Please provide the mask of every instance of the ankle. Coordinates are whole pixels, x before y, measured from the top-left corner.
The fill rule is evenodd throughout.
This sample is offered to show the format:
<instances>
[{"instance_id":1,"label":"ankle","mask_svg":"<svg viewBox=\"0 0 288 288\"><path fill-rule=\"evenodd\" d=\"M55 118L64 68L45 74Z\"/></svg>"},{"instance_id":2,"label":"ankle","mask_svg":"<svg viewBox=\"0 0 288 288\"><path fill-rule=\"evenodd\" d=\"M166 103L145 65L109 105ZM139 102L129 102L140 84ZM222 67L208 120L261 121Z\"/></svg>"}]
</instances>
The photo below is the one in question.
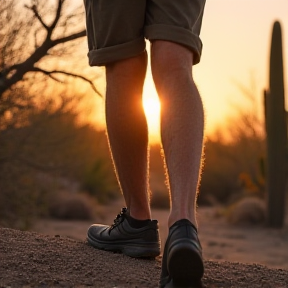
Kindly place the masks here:
<instances>
[{"instance_id":1,"label":"ankle","mask_svg":"<svg viewBox=\"0 0 288 288\"><path fill-rule=\"evenodd\" d=\"M151 213L150 209L141 209L129 208L128 211L130 217L136 220L151 220Z\"/></svg>"},{"instance_id":2,"label":"ankle","mask_svg":"<svg viewBox=\"0 0 288 288\"><path fill-rule=\"evenodd\" d=\"M184 216L177 216L179 217L172 215L170 215L168 219L168 228L169 228L176 222L180 220L185 219L189 220L195 227L197 230L198 228L198 224L195 216L190 216L189 218L186 214L186 216L182 215Z\"/></svg>"},{"instance_id":3,"label":"ankle","mask_svg":"<svg viewBox=\"0 0 288 288\"><path fill-rule=\"evenodd\" d=\"M127 216L127 220L129 223L129 225L133 228L137 229L147 226L151 221L151 219L141 220L136 219L132 217L129 215Z\"/></svg>"}]
</instances>

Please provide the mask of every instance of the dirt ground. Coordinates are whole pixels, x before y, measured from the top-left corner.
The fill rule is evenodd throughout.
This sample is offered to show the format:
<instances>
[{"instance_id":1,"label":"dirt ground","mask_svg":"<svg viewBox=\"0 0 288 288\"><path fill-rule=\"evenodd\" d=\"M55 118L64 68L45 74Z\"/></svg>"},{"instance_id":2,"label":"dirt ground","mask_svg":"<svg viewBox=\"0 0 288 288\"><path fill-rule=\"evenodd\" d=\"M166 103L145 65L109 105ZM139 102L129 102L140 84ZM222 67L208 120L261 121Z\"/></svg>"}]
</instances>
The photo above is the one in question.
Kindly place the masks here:
<instances>
[{"instance_id":1,"label":"dirt ground","mask_svg":"<svg viewBox=\"0 0 288 288\"><path fill-rule=\"evenodd\" d=\"M161 256L154 260L134 259L123 255L97 250L87 245L85 238L87 229L92 222L73 221L73 222L62 221L40 220L33 228L34 232L23 232L4 228L0 229L0 288L5 287L104 287L114 288L131 287L138 288L158 287L158 282L161 270ZM288 287L288 225L279 231L262 227L234 227L227 224L224 219L215 216L215 210L210 208L200 208L198 212L199 216L199 235L204 250L205 268L205 274L203 280L203 287L240 287ZM167 235L166 222L168 211L162 210L153 210L153 218L158 219L160 226L160 233L163 245ZM109 207L96 222L111 224L120 207Z\"/></svg>"},{"instance_id":2,"label":"dirt ground","mask_svg":"<svg viewBox=\"0 0 288 288\"><path fill-rule=\"evenodd\" d=\"M269 229L266 227L252 226L240 227L229 225L225 219L218 216L216 208L199 208L198 211L199 236L203 249L205 259L220 262L224 261L237 262L249 264L255 263L264 265L270 268L288 269L288 222L283 229ZM77 240L85 241L87 229L91 224L91 222L73 221L65 221L41 220L36 223L32 230L44 234L53 236L59 235L71 238ZM162 250L168 233L167 223L167 219L169 212L166 210L157 210L153 209L152 214L153 218L158 220L162 245L161 246ZM94 223L112 224L115 217L120 211L122 202L108 207L104 207L100 213L101 217L95 219Z\"/></svg>"}]
</instances>

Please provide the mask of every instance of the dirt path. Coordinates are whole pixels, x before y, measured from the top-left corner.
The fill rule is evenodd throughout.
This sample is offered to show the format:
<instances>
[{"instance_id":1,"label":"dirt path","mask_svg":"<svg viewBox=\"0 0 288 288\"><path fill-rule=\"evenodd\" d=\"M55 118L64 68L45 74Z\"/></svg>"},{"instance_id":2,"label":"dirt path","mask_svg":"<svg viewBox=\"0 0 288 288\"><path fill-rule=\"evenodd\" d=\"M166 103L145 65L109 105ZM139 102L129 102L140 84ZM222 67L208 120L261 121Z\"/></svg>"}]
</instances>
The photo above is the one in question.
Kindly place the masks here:
<instances>
[{"instance_id":1,"label":"dirt path","mask_svg":"<svg viewBox=\"0 0 288 288\"><path fill-rule=\"evenodd\" d=\"M288 228L287 224L283 229L270 229L263 227L238 227L229 225L224 218L215 217L215 208L198 208L199 236L203 247L204 259L220 262L226 261L250 264L256 263L272 268L279 268L288 270ZM33 227L33 231L53 236L57 234L78 240L85 241L87 229L92 222L41 220ZM168 233L167 224L166 224L169 211L165 210L154 210L152 212L153 218L159 220L159 226L162 243L162 250ZM103 209L102 217L95 219L95 223L111 224L119 210L121 203L117 205L112 205Z\"/></svg>"},{"instance_id":2,"label":"dirt path","mask_svg":"<svg viewBox=\"0 0 288 288\"><path fill-rule=\"evenodd\" d=\"M46 236L31 232L24 232L2 228L0 232L0 287L87 287L87 286L108 288L145 288L158 287L158 281L160 273L160 257L155 261L134 259L123 255L97 250L89 246L85 242L56 236ZM203 287L230 287L252 287L281 288L288 287L288 271L284 270L269 269L259 265L248 265L225 262L221 263L212 261L205 261L206 270L203 282Z\"/></svg>"}]
</instances>

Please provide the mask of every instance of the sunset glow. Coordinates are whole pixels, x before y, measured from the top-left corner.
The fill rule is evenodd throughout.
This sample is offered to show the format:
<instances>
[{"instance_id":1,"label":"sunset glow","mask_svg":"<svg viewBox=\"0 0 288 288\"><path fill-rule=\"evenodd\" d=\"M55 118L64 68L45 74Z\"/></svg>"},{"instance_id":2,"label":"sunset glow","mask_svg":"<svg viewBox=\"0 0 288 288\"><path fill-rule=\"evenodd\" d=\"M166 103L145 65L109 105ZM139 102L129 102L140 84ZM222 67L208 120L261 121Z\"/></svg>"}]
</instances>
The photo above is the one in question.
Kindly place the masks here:
<instances>
[{"instance_id":1,"label":"sunset glow","mask_svg":"<svg viewBox=\"0 0 288 288\"><path fill-rule=\"evenodd\" d=\"M201 62L193 67L193 76L200 93L205 108L205 135L211 135L219 129L224 132L232 117L237 117L239 110L247 109L247 97L240 88L244 86L247 91L252 91L255 98L255 111L263 118L263 90L268 86L268 64L273 21L280 20L283 30L283 41L285 80L286 88L287 84L288 59L287 55L288 39L288 0L282 0L219 0L217 1L207 1L205 9L201 33L201 38L203 42L203 48ZM148 120L150 141L155 143L160 140L159 131L159 110L158 97L153 82L150 64L150 44L147 40L146 45L148 53L148 66L144 90L143 102ZM104 127L105 123L103 108L105 106L100 103L95 114L98 120L97 126ZM104 76L99 78L98 83L105 82ZM95 66L90 73L95 73ZM242 20L245 14L245 21ZM288 110L288 100L286 104Z\"/></svg>"},{"instance_id":2,"label":"sunset glow","mask_svg":"<svg viewBox=\"0 0 288 288\"><path fill-rule=\"evenodd\" d=\"M150 143L156 143L160 141L160 111L161 107L155 87L149 76L146 79L144 87L143 96L143 105L145 113L147 118L149 133L149 139Z\"/></svg>"}]
</instances>

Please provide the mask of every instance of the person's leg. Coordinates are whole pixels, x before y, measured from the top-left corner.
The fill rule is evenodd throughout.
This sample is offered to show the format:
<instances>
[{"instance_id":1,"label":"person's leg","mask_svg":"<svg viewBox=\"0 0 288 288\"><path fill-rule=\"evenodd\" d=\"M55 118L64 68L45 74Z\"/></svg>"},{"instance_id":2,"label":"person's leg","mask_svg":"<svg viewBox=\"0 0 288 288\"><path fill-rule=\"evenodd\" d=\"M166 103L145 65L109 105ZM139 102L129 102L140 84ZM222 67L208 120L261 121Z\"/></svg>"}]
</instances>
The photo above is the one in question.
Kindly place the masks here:
<instances>
[{"instance_id":1,"label":"person's leg","mask_svg":"<svg viewBox=\"0 0 288 288\"><path fill-rule=\"evenodd\" d=\"M197 234L196 205L197 191L200 177L203 145L204 113L201 99L192 77L192 65L196 65L200 61L202 49L202 42L199 36L202 22L205 0L184 0L180 1L168 0L150 0L147 5L146 22L144 36L152 42L151 55L151 64L153 77L161 102L161 136L166 166L166 170L171 202L171 209L168 221L169 231L164 248L161 271L160 284L161 288L171 284L188 287L198 285L204 273L204 265L202 255L202 249Z\"/></svg>"},{"instance_id":2,"label":"person's leg","mask_svg":"<svg viewBox=\"0 0 288 288\"><path fill-rule=\"evenodd\" d=\"M120 187L124 195L127 207L123 208L114 220L113 225L94 224L89 227L87 234L87 242L95 248L113 251L118 251L132 257L157 257L160 253L159 229L157 220L151 220L151 215L149 203L148 182L148 133L146 120L142 104L142 91L146 72L147 60L146 48L143 29L145 24L146 0L85 0L86 22L89 53L89 65L94 66L105 66L107 86L106 95L106 111L107 133L113 161Z\"/></svg>"},{"instance_id":3,"label":"person's leg","mask_svg":"<svg viewBox=\"0 0 288 288\"><path fill-rule=\"evenodd\" d=\"M169 227L178 220L183 219L189 219L197 228L196 215L196 204L197 192L201 170L201 165L203 145L204 115L202 102L198 91L192 77L192 71L193 55L190 50L183 46L172 42L155 40L152 44L151 52L152 70L153 76L158 93L161 100L161 137L164 152L171 198L171 211L168 223Z\"/></svg>"},{"instance_id":4,"label":"person's leg","mask_svg":"<svg viewBox=\"0 0 288 288\"><path fill-rule=\"evenodd\" d=\"M112 251L119 251L131 257L157 257L160 253L160 246L158 226L157 220L151 220L148 187L148 155L148 132L146 120L142 104L142 90L146 72L147 60L147 56L145 52L137 56L111 63L106 65L107 90L106 91L106 117L108 138L113 161L120 187L122 191L127 205L115 219L113 224L109 226L100 224L94 224L89 227L87 235L88 243L97 248Z\"/></svg>"},{"instance_id":5,"label":"person's leg","mask_svg":"<svg viewBox=\"0 0 288 288\"><path fill-rule=\"evenodd\" d=\"M170 215L168 220L169 232L164 249L160 281L160 287L166 287L167 283L183 286L198 286L204 272L202 250L197 233L196 208L196 201L200 175L203 145L204 115L202 102L198 91L192 77L193 52L182 45L167 41L156 40L152 42L151 56L153 77L161 102L161 136L165 159L167 177L170 193L171 204Z\"/></svg>"},{"instance_id":6,"label":"person's leg","mask_svg":"<svg viewBox=\"0 0 288 288\"><path fill-rule=\"evenodd\" d=\"M147 125L142 103L142 95L143 85L146 73L147 57L146 53L143 53L139 56L135 57L113 63L106 66L107 91L106 92L106 118L108 137L113 160L119 183L126 202L127 207L132 217L140 220L151 219L147 174L148 174L148 159L147 155L148 147L148 132Z\"/></svg>"}]
</instances>

